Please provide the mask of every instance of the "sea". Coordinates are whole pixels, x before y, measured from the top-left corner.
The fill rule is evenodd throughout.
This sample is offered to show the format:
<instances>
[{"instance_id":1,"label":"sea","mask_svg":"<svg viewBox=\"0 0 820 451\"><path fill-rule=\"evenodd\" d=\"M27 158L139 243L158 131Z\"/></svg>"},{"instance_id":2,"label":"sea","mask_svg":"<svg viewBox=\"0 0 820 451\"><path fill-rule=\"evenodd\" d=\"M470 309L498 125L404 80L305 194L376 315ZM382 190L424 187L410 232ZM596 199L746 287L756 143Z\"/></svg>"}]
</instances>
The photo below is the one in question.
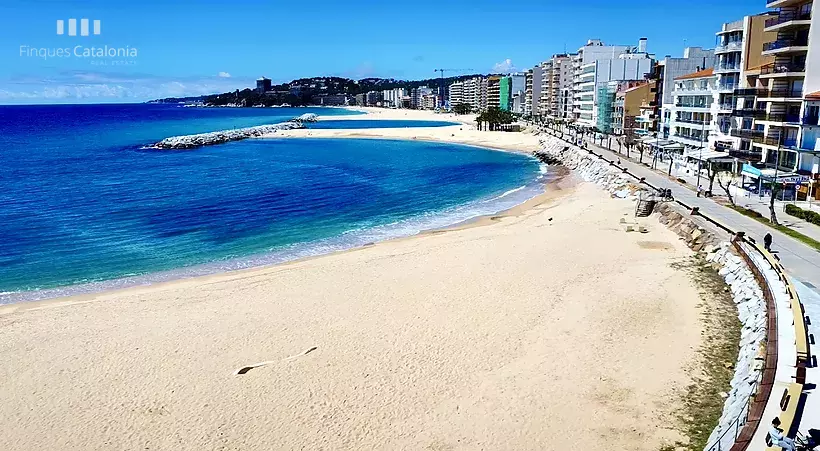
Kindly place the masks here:
<instances>
[{"instance_id":1,"label":"sea","mask_svg":"<svg viewBox=\"0 0 820 451\"><path fill-rule=\"evenodd\" d=\"M289 261L439 228L510 208L540 193L549 174L539 162L524 155L469 146L416 141L351 139L253 139L183 151L156 150L148 146L166 137L283 122L307 112L327 116L359 114L343 108L191 108L162 104L118 105L0 106L0 304L86 293ZM352 119L320 121L309 126L319 128L410 127L451 125L445 121L376 121Z\"/></svg>"}]
</instances>

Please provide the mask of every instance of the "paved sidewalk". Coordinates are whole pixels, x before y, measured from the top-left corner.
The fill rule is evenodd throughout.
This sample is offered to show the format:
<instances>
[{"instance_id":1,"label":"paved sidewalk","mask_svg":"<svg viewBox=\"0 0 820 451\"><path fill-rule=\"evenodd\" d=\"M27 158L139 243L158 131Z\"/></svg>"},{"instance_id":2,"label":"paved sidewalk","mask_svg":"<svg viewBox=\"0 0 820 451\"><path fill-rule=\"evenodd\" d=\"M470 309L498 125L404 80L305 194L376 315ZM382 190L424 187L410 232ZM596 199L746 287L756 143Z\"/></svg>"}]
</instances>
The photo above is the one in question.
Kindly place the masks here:
<instances>
[{"instance_id":1,"label":"paved sidewalk","mask_svg":"<svg viewBox=\"0 0 820 451\"><path fill-rule=\"evenodd\" d=\"M815 240L820 241L820 226L805 221L794 216L788 215L785 211L785 204L792 204L789 202L784 203L776 200L775 206L778 222L782 225L795 230ZM769 198L766 197L762 198L756 195L750 196L735 196L734 199L736 204L756 211L768 218L770 216L769 205ZM800 207L806 209L805 205Z\"/></svg>"},{"instance_id":2,"label":"paved sidewalk","mask_svg":"<svg viewBox=\"0 0 820 451\"><path fill-rule=\"evenodd\" d=\"M689 206L697 206L701 212L733 230L745 232L747 236L761 242L766 233L771 233L773 237L772 249L780 259L790 275L802 283L816 294L820 295L820 252L778 231L764 225L729 208L716 203L708 198L697 197L696 192L679 184L643 165L627 160L615 152L588 142L588 148L610 160L621 160L620 166L641 177L654 186L671 189L674 197ZM644 162L651 162L651 158L644 154ZM636 158L638 153L633 152Z\"/></svg>"}]
</instances>

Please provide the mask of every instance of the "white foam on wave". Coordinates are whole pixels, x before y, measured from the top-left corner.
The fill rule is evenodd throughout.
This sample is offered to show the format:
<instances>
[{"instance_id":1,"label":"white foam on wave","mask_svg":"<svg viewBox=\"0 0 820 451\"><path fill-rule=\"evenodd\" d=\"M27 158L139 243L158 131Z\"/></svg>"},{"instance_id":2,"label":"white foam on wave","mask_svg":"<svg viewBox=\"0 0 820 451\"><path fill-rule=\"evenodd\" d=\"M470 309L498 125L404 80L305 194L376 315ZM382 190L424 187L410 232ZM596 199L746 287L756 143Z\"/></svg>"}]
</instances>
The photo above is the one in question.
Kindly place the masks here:
<instances>
[{"instance_id":1,"label":"white foam on wave","mask_svg":"<svg viewBox=\"0 0 820 451\"><path fill-rule=\"evenodd\" d=\"M355 248L387 240L419 234L426 231L440 229L474 220L483 216L495 214L510 209L542 193L544 183L551 179L549 172L540 174L533 182L507 191L500 195L437 211L431 211L409 218L381 225L350 230L334 237L305 243L296 243L263 253L176 269L103 281L91 282L56 288L21 292L0 292L0 305L24 301L39 300L147 285L167 281L277 264Z\"/></svg>"}]
</instances>

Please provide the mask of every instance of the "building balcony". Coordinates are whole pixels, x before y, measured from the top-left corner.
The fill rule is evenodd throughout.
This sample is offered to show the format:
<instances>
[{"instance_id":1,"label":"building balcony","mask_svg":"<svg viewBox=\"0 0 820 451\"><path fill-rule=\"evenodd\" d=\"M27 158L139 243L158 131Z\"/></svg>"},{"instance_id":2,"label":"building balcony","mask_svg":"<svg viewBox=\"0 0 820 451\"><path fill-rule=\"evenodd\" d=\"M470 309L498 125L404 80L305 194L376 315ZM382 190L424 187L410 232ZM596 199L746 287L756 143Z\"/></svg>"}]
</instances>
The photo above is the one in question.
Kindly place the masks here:
<instances>
[{"instance_id":1,"label":"building balcony","mask_svg":"<svg viewBox=\"0 0 820 451\"><path fill-rule=\"evenodd\" d=\"M805 64L797 64L789 63L781 64L771 63L761 67L760 77L763 78L788 77L805 77Z\"/></svg>"},{"instance_id":2,"label":"building balcony","mask_svg":"<svg viewBox=\"0 0 820 451\"><path fill-rule=\"evenodd\" d=\"M769 55L793 53L803 53L808 51L808 38L800 38L798 39L782 39L764 43L763 48L762 55Z\"/></svg>"},{"instance_id":3,"label":"building balcony","mask_svg":"<svg viewBox=\"0 0 820 451\"><path fill-rule=\"evenodd\" d=\"M751 129L730 129L730 136L741 138L750 139L759 138L764 136L763 130Z\"/></svg>"},{"instance_id":4,"label":"building balcony","mask_svg":"<svg viewBox=\"0 0 820 451\"><path fill-rule=\"evenodd\" d=\"M718 74L723 73L740 72L741 68L741 64L739 62L735 63L727 63L719 64L714 67L714 73Z\"/></svg>"},{"instance_id":5,"label":"building balcony","mask_svg":"<svg viewBox=\"0 0 820 451\"><path fill-rule=\"evenodd\" d=\"M806 2L804 0L767 0L766 7L769 8L782 8Z\"/></svg>"},{"instance_id":6,"label":"building balcony","mask_svg":"<svg viewBox=\"0 0 820 451\"><path fill-rule=\"evenodd\" d=\"M732 110L732 116L741 117L745 117L760 118L764 117L767 113L765 109L747 108L742 108L738 109L736 108Z\"/></svg>"},{"instance_id":7,"label":"building balcony","mask_svg":"<svg viewBox=\"0 0 820 451\"><path fill-rule=\"evenodd\" d=\"M781 11L778 15L765 21L764 30L768 32L777 31L797 26L809 26L811 23L811 12L785 11Z\"/></svg>"},{"instance_id":8,"label":"building balcony","mask_svg":"<svg viewBox=\"0 0 820 451\"><path fill-rule=\"evenodd\" d=\"M743 45L742 40L738 40L734 41L730 41L725 44L716 46L715 49L715 54L725 53L732 52L738 52L742 51Z\"/></svg>"},{"instance_id":9,"label":"building balcony","mask_svg":"<svg viewBox=\"0 0 820 451\"><path fill-rule=\"evenodd\" d=\"M802 90L784 89L774 89L776 90L763 91L758 94L758 101L777 101L774 99L782 99L787 100L789 99L797 101L802 101Z\"/></svg>"},{"instance_id":10,"label":"building balcony","mask_svg":"<svg viewBox=\"0 0 820 451\"><path fill-rule=\"evenodd\" d=\"M742 150L734 149L729 149L728 152L730 157L755 161L759 161L762 153L753 149Z\"/></svg>"},{"instance_id":11,"label":"building balcony","mask_svg":"<svg viewBox=\"0 0 820 451\"><path fill-rule=\"evenodd\" d=\"M759 119L761 121L789 124L799 124L801 120L799 114L777 113L770 113Z\"/></svg>"},{"instance_id":12,"label":"building balcony","mask_svg":"<svg viewBox=\"0 0 820 451\"><path fill-rule=\"evenodd\" d=\"M703 126L708 127L711 121L698 120L689 118L676 118L675 121L677 123L691 124L699 126Z\"/></svg>"},{"instance_id":13,"label":"building balcony","mask_svg":"<svg viewBox=\"0 0 820 451\"><path fill-rule=\"evenodd\" d=\"M691 108L706 109L710 109L711 105L705 103L691 102L677 102L673 105L678 108Z\"/></svg>"},{"instance_id":14,"label":"building balcony","mask_svg":"<svg viewBox=\"0 0 820 451\"><path fill-rule=\"evenodd\" d=\"M726 82L722 83L717 83L715 87L715 89L719 92L733 92L738 88L739 84L740 83L734 82Z\"/></svg>"},{"instance_id":15,"label":"building balcony","mask_svg":"<svg viewBox=\"0 0 820 451\"><path fill-rule=\"evenodd\" d=\"M759 88L736 88L734 91L734 95L737 97L754 97L758 96L762 92L766 92Z\"/></svg>"},{"instance_id":16,"label":"building balcony","mask_svg":"<svg viewBox=\"0 0 820 451\"><path fill-rule=\"evenodd\" d=\"M804 114L802 123L805 125L815 126L820 125L820 117L816 115L805 115Z\"/></svg>"}]
</instances>

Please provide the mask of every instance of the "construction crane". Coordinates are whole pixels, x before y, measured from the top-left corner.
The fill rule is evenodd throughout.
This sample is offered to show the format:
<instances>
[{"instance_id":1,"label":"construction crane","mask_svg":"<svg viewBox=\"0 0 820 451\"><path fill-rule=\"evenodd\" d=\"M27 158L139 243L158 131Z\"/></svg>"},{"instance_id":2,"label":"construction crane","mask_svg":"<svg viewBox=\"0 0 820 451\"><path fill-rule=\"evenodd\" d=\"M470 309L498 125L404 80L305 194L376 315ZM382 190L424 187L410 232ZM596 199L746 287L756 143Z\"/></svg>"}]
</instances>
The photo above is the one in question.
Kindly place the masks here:
<instances>
[{"instance_id":1,"label":"construction crane","mask_svg":"<svg viewBox=\"0 0 820 451\"><path fill-rule=\"evenodd\" d=\"M450 69L441 68L433 70L440 73L440 79L439 102L439 107L444 106L444 100L443 98L446 91L444 84L444 72L459 72L472 71L475 69Z\"/></svg>"}]
</instances>

